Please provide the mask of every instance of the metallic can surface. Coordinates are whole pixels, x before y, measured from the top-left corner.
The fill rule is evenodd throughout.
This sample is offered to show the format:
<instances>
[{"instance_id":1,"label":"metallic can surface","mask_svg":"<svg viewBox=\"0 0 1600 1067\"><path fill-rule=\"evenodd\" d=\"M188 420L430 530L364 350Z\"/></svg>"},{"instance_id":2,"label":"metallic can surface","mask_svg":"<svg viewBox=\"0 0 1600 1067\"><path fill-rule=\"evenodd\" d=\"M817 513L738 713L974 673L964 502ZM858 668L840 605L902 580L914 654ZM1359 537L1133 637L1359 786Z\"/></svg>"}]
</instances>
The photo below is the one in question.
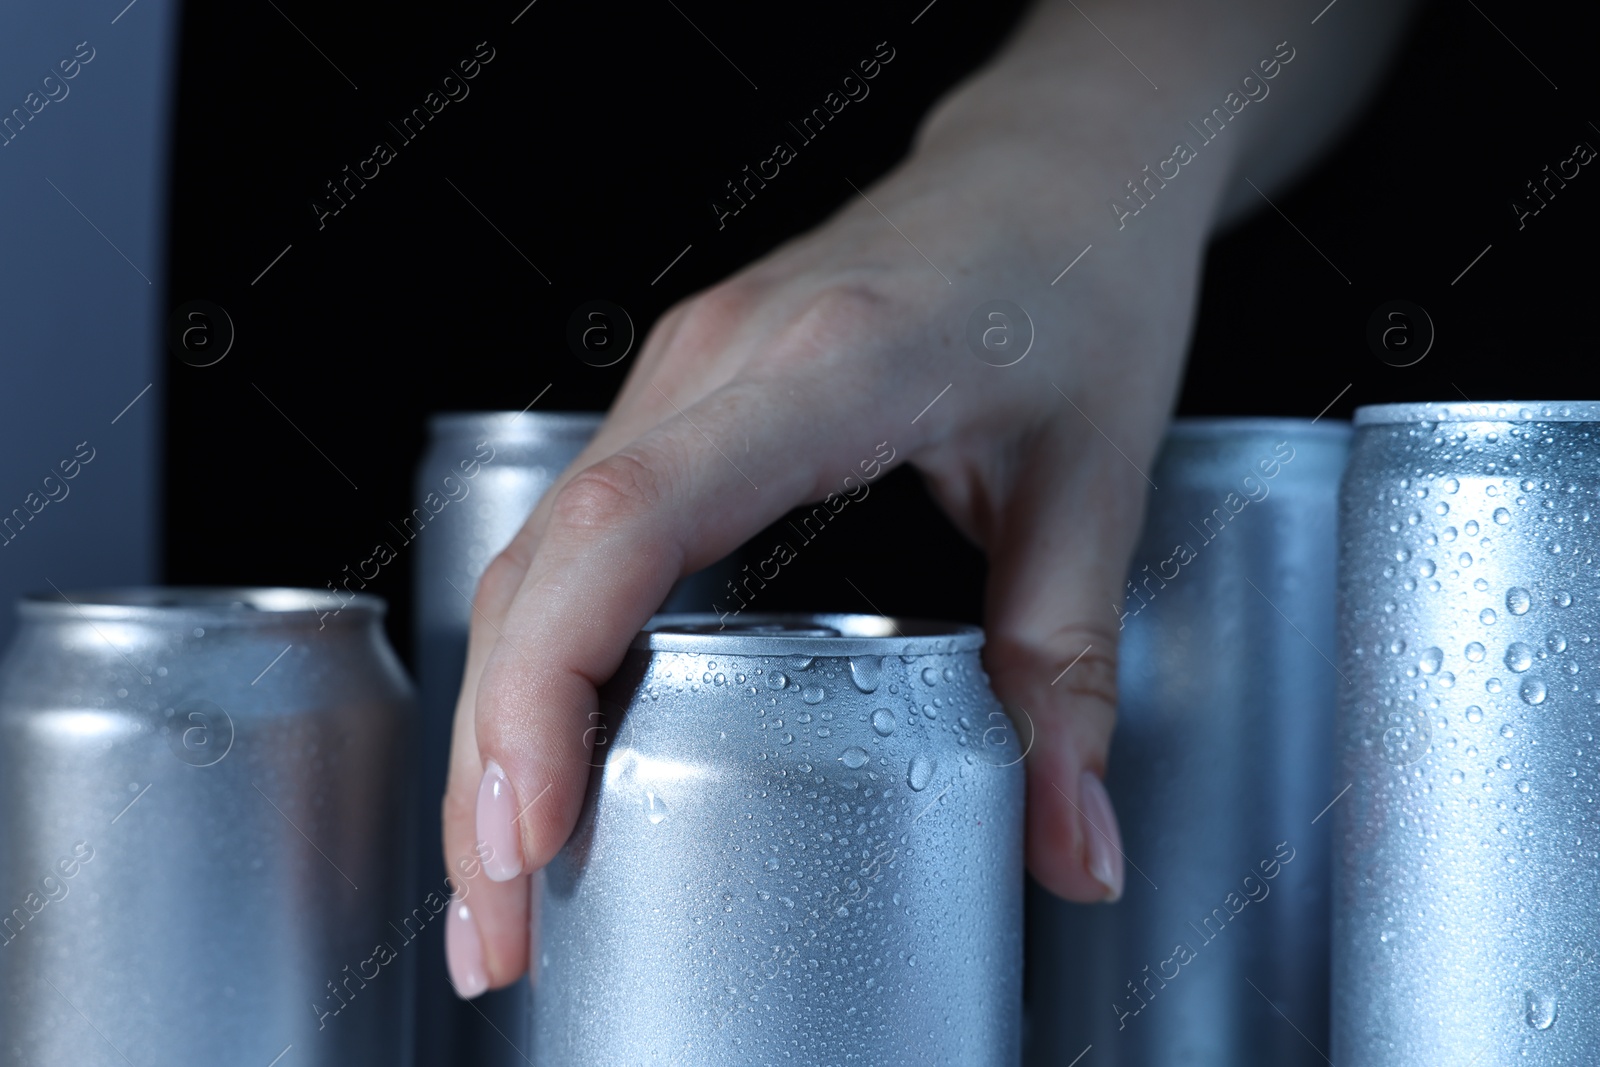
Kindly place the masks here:
<instances>
[{"instance_id":1,"label":"metallic can surface","mask_svg":"<svg viewBox=\"0 0 1600 1067\"><path fill-rule=\"evenodd\" d=\"M446 874L440 852L439 801L446 784L453 718L464 666L475 590L485 568L511 540L554 481L590 441L603 419L603 414L529 412L451 413L429 419L429 445L415 477L416 498L448 501L415 532L415 649L422 709L417 798L417 894L438 886ZM457 1000L446 975L442 929L427 931L418 960L417 1057L418 1067L485 1067L523 1063L527 1024L527 982L484 994L470 1006Z\"/></svg>"},{"instance_id":2,"label":"metallic can surface","mask_svg":"<svg viewBox=\"0 0 1600 1067\"><path fill-rule=\"evenodd\" d=\"M286 589L222 590L152 589L93 592L21 601L19 630L0 667L0 990L0 1063L39 1064L269 1063L292 1046L293 1063L333 1066L409 1064L410 931L438 913L413 918L405 880L409 799L404 770L414 714L409 684L381 632L382 601L361 595L342 603L327 593Z\"/></svg>"},{"instance_id":3,"label":"metallic can surface","mask_svg":"<svg viewBox=\"0 0 1600 1067\"><path fill-rule=\"evenodd\" d=\"M542 909L535 930L534 1063L567 1067L646 1065L1016 1065L1020 1049L1023 788L1022 749L979 664L981 630L849 614L754 617L719 632L714 615L657 616L602 695L609 731L577 831L543 874Z\"/></svg>"},{"instance_id":4,"label":"metallic can surface","mask_svg":"<svg viewBox=\"0 0 1600 1067\"><path fill-rule=\"evenodd\" d=\"M1351 683L1341 700L1336 782L1351 789L1336 811L1333 1061L1373 1067L1592 1065L1600 1044L1600 845L1595 734L1600 722L1600 541L1592 518L1600 509L1600 403L1448 403L1359 408L1353 454L1341 497L1340 658Z\"/></svg>"},{"instance_id":5,"label":"metallic can surface","mask_svg":"<svg viewBox=\"0 0 1600 1067\"><path fill-rule=\"evenodd\" d=\"M1125 896L1113 905L1071 905L1029 886L1029 1064L1062 1067L1094 1045L1084 1062L1103 1067L1274 1067L1321 1064L1327 1026L1328 821L1314 821L1330 799L1330 748L1338 675L1323 654L1333 654L1337 492L1349 441L1349 424L1272 419L1189 419L1174 423L1158 459L1143 535L1134 555L1122 613L1118 721L1106 780L1119 820L1127 863Z\"/></svg>"}]
</instances>

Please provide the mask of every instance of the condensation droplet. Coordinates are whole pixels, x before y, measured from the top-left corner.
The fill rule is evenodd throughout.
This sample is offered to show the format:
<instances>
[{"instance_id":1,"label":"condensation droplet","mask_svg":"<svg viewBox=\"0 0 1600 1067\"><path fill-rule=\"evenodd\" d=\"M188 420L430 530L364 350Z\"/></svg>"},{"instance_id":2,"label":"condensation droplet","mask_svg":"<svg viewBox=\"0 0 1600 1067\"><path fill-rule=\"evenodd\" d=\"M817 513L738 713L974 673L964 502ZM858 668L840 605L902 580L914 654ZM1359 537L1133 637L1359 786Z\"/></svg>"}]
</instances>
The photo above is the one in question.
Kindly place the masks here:
<instances>
[{"instance_id":1,"label":"condensation droplet","mask_svg":"<svg viewBox=\"0 0 1600 1067\"><path fill-rule=\"evenodd\" d=\"M1530 705L1538 705L1544 702L1547 696L1547 687L1543 682L1535 678L1529 678L1524 680L1520 688L1520 694L1523 701Z\"/></svg>"},{"instance_id":2,"label":"condensation droplet","mask_svg":"<svg viewBox=\"0 0 1600 1067\"><path fill-rule=\"evenodd\" d=\"M1511 515L1507 508L1499 507L1494 510L1492 517L1495 523L1499 525L1508 525L1511 520Z\"/></svg>"},{"instance_id":3,"label":"condensation droplet","mask_svg":"<svg viewBox=\"0 0 1600 1067\"><path fill-rule=\"evenodd\" d=\"M1475 641L1468 644L1465 648L1464 653L1467 659L1472 662L1481 662L1485 658L1486 652L1485 646L1481 643Z\"/></svg>"},{"instance_id":4,"label":"condensation droplet","mask_svg":"<svg viewBox=\"0 0 1600 1067\"><path fill-rule=\"evenodd\" d=\"M1526 1020L1529 1026L1540 1031L1551 1029L1556 1019L1557 1011L1557 1002L1554 995L1529 989L1526 993Z\"/></svg>"},{"instance_id":5,"label":"condensation droplet","mask_svg":"<svg viewBox=\"0 0 1600 1067\"><path fill-rule=\"evenodd\" d=\"M1465 714L1467 721L1471 723L1478 723L1482 721L1483 715L1481 707L1474 705L1467 708Z\"/></svg>"},{"instance_id":6,"label":"condensation droplet","mask_svg":"<svg viewBox=\"0 0 1600 1067\"><path fill-rule=\"evenodd\" d=\"M927 787L933 776L935 768L935 762L923 754L918 754L911 759L908 768L907 780L911 790L920 791Z\"/></svg>"},{"instance_id":7,"label":"condensation droplet","mask_svg":"<svg viewBox=\"0 0 1600 1067\"><path fill-rule=\"evenodd\" d=\"M1526 613L1531 607L1531 595L1527 589L1519 586L1514 586L1509 589L1506 596L1506 605L1511 614L1520 616Z\"/></svg>"},{"instance_id":8,"label":"condensation droplet","mask_svg":"<svg viewBox=\"0 0 1600 1067\"><path fill-rule=\"evenodd\" d=\"M868 693L875 691L881 680L884 659L880 656L859 656L850 658L849 667L853 682L860 691Z\"/></svg>"},{"instance_id":9,"label":"condensation droplet","mask_svg":"<svg viewBox=\"0 0 1600 1067\"><path fill-rule=\"evenodd\" d=\"M660 824L667 817L669 809L665 802L652 790L646 790L645 812L650 823L654 825Z\"/></svg>"},{"instance_id":10,"label":"condensation droplet","mask_svg":"<svg viewBox=\"0 0 1600 1067\"><path fill-rule=\"evenodd\" d=\"M1418 664L1423 673L1434 674L1438 672L1442 664L1443 656L1442 650L1437 647L1430 647L1421 654Z\"/></svg>"},{"instance_id":11,"label":"condensation droplet","mask_svg":"<svg viewBox=\"0 0 1600 1067\"><path fill-rule=\"evenodd\" d=\"M1506 667L1513 672L1520 673L1526 671L1531 667L1533 660L1533 649L1525 643L1518 641L1510 644L1507 648L1504 659Z\"/></svg>"},{"instance_id":12,"label":"condensation droplet","mask_svg":"<svg viewBox=\"0 0 1600 1067\"><path fill-rule=\"evenodd\" d=\"M1479 615L1480 622L1484 625L1494 625L1497 620L1497 614L1492 608L1484 608Z\"/></svg>"}]
</instances>

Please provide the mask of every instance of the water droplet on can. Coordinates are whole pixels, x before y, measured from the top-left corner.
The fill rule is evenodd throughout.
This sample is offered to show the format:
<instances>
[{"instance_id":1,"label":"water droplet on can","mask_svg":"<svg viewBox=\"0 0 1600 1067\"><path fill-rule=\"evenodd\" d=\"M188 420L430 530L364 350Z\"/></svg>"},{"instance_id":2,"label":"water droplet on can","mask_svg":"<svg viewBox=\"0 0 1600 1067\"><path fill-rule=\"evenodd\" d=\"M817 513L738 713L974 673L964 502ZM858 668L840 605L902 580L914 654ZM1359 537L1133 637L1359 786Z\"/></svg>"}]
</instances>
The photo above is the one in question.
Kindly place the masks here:
<instances>
[{"instance_id":1,"label":"water droplet on can","mask_svg":"<svg viewBox=\"0 0 1600 1067\"><path fill-rule=\"evenodd\" d=\"M849 667L853 682L860 691L870 693L876 690L881 680L884 659L880 656L859 656L850 658Z\"/></svg>"},{"instance_id":2,"label":"water droplet on can","mask_svg":"<svg viewBox=\"0 0 1600 1067\"><path fill-rule=\"evenodd\" d=\"M1555 1021L1557 1013L1557 1002L1553 995L1529 989L1526 993L1526 1020L1529 1026L1541 1031L1550 1029Z\"/></svg>"},{"instance_id":3,"label":"water droplet on can","mask_svg":"<svg viewBox=\"0 0 1600 1067\"><path fill-rule=\"evenodd\" d=\"M1531 596L1527 588L1516 586L1509 589L1506 596L1506 605L1511 614L1519 616L1526 613L1531 608Z\"/></svg>"},{"instance_id":4,"label":"water droplet on can","mask_svg":"<svg viewBox=\"0 0 1600 1067\"><path fill-rule=\"evenodd\" d=\"M1486 651L1485 647L1482 643L1474 641L1468 644L1465 648L1464 652L1467 659L1472 662L1481 662L1485 657Z\"/></svg>"},{"instance_id":5,"label":"water droplet on can","mask_svg":"<svg viewBox=\"0 0 1600 1067\"><path fill-rule=\"evenodd\" d=\"M934 761L922 754L918 754L911 759L908 768L907 780L911 790L920 791L926 788L933 776L936 765Z\"/></svg>"},{"instance_id":6,"label":"water droplet on can","mask_svg":"<svg viewBox=\"0 0 1600 1067\"><path fill-rule=\"evenodd\" d=\"M1533 660L1533 649L1525 643L1519 641L1510 643L1506 651L1504 661L1507 668L1514 672L1520 673L1526 671L1531 667Z\"/></svg>"},{"instance_id":7,"label":"water droplet on can","mask_svg":"<svg viewBox=\"0 0 1600 1067\"><path fill-rule=\"evenodd\" d=\"M1544 702L1547 696L1547 686L1536 678L1527 678L1520 688L1520 695L1524 702L1530 705L1538 705Z\"/></svg>"},{"instance_id":8,"label":"water droplet on can","mask_svg":"<svg viewBox=\"0 0 1600 1067\"><path fill-rule=\"evenodd\" d=\"M654 825L660 824L667 816L669 809L665 802L652 790L647 790L645 798L645 812L650 823Z\"/></svg>"}]
</instances>

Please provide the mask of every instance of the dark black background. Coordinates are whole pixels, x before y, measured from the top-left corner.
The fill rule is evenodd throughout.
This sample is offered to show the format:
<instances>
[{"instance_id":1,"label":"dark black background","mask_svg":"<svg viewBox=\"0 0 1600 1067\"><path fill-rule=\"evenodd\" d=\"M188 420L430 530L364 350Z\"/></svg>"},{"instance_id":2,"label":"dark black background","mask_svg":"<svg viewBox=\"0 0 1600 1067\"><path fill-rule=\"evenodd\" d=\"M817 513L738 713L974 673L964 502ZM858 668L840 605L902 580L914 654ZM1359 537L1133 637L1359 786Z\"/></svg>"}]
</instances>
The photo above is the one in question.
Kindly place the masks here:
<instances>
[{"instance_id":1,"label":"dark black background","mask_svg":"<svg viewBox=\"0 0 1600 1067\"><path fill-rule=\"evenodd\" d=\"M566 322L577 305L601 297L626 307L641 335L665 308L820 220L901 157L926 106L997 47L1024 5L941 0L912 25L925 0L871 6L826 2L768 10L703 0L616 5L539 0L511 24L525 0L460 8L356 2L330 6L253 2L186 5L172 186L171 307L200 298L225 306L238 332L233 351L211 368L168 360L167 581L321 586L360 559L413 504L410 482L430 411L521 408L550 384L539 410L605 408L629 367L589 368L568 350ZM1273 199L1306 237L1266 209L1212 247L1180 413L1316 415L1348 384L1329 416L1385 400L1593 396L1587 249L1600 203L1600 179L1586 169L1520 233L1510 206L1526 181L1600 134L1588 121L1595 96L1591 28L1568 8L1442 0L1423 10L1375 105L1305 181ZM878 484L871 507L850 508L765 596L762 608L869 610L977 619L982 559L943 521L909 471ZM708 200L884 39L898 51L860 106L852 107L720 233ZM310 205L398 121L485 39L496 52L461 102L450 105L322 230ZM1372 310L1394 298L1424 306L1438 334L1428 358L1408 369L1385 365L1364 341ZM395 605L390 634L409 652L409 572L396 564L372 584ZM1318 3L1285 5L1283 24L1310 39ZM743 76L683 17L685 12L743 70ZM650 283L689 244L694 247L655 286Z\"/></svg>"}]
</instances>

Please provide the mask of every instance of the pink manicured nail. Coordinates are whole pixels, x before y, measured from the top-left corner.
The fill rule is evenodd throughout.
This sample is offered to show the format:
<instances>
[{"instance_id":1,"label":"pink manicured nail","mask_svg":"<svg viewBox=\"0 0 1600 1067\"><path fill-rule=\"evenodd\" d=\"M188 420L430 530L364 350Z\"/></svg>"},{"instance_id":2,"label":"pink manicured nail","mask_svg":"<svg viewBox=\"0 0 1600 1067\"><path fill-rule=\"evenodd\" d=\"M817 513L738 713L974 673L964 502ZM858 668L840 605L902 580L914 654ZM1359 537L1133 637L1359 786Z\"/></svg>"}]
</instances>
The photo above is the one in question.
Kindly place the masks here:
<instances>
[{"instance_id":1,"label":"pink manicured nail","mask_svg":"<svg viewBox=\"0 0 1600 1067\"><path fill-rule=\"evenodd\" d=\"M483 859L482 870L492 880L498 882L509 881L522 873L523 862L516 822L518 814L515 795L505 773L492 758L487 764L479 790L476 811L476 833L480 842L487 846L488 856Z\"/></svg>"},{"instance_id":2,"label":"pink manicured nail","mask_svg":"<svg viewBox=\"0 0 1600 1067\"><path fill-rule=\"evenodd\" d=\"M1080 777L1080 796L1084 821L1088 870L1092 877L1106 889L1106 901L1118 900L1123 892L1125 875L1121 846L1120 832L1108 793L1100 779L1086 770Z\"/></svg>"},{"instance_id":3,"label":"pink manicured nail","mask_svg":"<svg viewBox=\"0 0 1600 1067\"><path fill-rule=\"evenodd\" d=\"M454 987L461 998L469 1000L483 993L488 987L488 980L484 964L482 943L474 919L468 906L463 902L456 901L451 904L445 934L447 964Z\"/></svg>"}]
</instances>

